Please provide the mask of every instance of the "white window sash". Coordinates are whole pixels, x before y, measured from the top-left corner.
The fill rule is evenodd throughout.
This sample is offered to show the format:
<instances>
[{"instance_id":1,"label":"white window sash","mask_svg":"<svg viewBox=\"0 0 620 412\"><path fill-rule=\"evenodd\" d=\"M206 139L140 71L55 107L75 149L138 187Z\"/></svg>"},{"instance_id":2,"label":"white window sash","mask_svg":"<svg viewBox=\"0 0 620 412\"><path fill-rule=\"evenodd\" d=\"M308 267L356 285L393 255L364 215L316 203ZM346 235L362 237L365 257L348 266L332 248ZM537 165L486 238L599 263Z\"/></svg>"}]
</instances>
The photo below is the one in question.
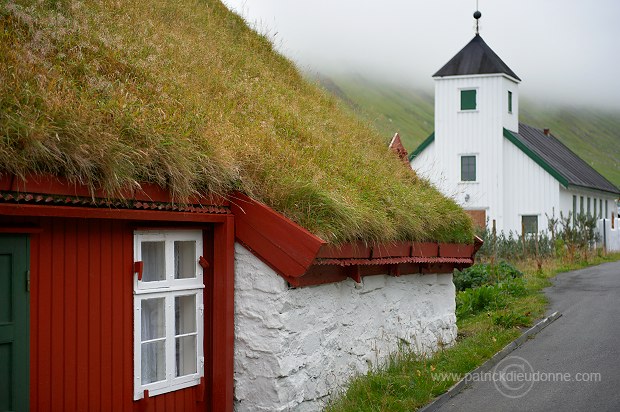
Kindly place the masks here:
<instances>
[{"instance_id":1,"label":"white window sash","mask_svg":"<svg viewBox=\"0 0 620 412\"><path fill-rule=\"evenodd\" d=\"M201 231L180 231L143 231L135 232L134 241L134 257L136 261L140 260L141 254L141 241L165 241L166 257L166 280L159 282L143 282L136 280L138 275L134 274L134 400L143 399L145 390L149 390L149 397L197 385L204 374L204 289L202 268L196 263L196 278L184 279L174 279L173 246L175 240L196 240L196 262L202 253L203 240ZM164 380L142 385L142 376L142 328L141 307L143 299L164 298L165 330L165 353L166 371ZM196 303L196 373L176 378L176 356L175 313L174 306L176 296L195 295ZM180 335L193 335L188 333Z\"/></svg>"},{"instance_id":2,"label":"white window sash","mask_svg":"<svg viewBox=\"0 0 620 412\"><path fill-rule=\"evenodd\" d=\"M193 287L201 287L203 284L203 274L202 267L198 264L198 259L202 254L202 232L198 230L179 230L175 231L165 232L136 231L134 235L134 257L135 261L142 261L141 243L153 241L165 241L165 246L166 266L165 271L166 276L165 280L148 282L142 281L138 281L137 276L134 276L134 292L145 290L173 288L182 286ZM196 255L195 278L179 279L174 279L174 241L195 241L197 246Z\"/></svg>"}]
</instances>

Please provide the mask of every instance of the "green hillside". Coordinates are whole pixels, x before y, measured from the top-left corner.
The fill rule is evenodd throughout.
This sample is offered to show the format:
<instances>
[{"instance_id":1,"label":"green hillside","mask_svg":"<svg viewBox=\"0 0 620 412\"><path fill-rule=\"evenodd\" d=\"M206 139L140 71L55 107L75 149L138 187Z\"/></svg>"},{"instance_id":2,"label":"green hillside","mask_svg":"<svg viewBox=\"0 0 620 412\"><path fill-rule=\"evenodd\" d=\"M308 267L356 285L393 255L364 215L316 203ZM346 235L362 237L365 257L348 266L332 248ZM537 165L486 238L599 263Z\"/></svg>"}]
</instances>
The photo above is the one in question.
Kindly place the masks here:
<instances>
[{"instance_id":1,"label":"green hillside","mask_svg":"<svg viewBox=\"0 0 620 412\"><path fill-rule=\"evenodd\" d=\"M356 75L342 77L320 77L319 81L324 87L347 103L358 115L371 121L388 142L395 132L399 132L404 145L411 153L433 130L434 117L433 96L429 93L411 88L378 83ZM520 117L523 122L539 128L550 128L553 135L560 139L569 147L617 186L620 186L620 112L604 111L588 108L574 108L545 106L522 100Z\"/></svg>"}]
</instances>

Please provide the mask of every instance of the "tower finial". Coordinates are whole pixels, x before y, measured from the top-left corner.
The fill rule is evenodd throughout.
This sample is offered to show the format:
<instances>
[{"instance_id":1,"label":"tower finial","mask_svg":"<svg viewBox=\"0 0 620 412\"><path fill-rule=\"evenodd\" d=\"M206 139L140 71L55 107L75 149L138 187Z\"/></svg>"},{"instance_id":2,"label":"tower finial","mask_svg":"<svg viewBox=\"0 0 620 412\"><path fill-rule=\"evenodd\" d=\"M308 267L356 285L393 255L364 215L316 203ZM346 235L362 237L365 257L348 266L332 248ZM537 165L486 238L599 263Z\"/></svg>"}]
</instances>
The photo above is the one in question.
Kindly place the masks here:
<instances>
[{"instance_id":1,"label":"tower finial","mask_svg":"<svg viewBox=\"0 0 620 412\"><path fill-rule=\"evenodd\" d=\"M481 12L477 10L477 11L474 12L473 16L476 20L476 35L479 35L479 20L481 17Z\"/></svg>"}]
</instances>

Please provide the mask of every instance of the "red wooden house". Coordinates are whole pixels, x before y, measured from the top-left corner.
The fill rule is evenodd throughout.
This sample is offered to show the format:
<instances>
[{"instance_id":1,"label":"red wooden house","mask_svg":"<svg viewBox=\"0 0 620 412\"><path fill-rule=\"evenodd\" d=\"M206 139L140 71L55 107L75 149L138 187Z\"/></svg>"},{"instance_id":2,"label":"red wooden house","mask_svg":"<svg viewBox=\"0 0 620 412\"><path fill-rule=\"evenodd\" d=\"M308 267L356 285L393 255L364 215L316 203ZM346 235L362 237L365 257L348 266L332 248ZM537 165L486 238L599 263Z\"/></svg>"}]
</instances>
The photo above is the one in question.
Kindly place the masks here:
<instances>
[{"instance_id":1,"label":"red wooden house","mask_svg":"<svg viewBox=\"0 0 620 412\"><path fill-rule=\"evenodd\" d=\"M233 217L226 201L216 199L183 207L173 206L167 193L150 187L117 205L92 196L87 189L52 178L34 178L24 182L5 175L0 186L0 237L2 301L1 306L0 347L2 351L2 406L18 411L128 410L230 410L232 405L233 285L233 254L234 234ZM142 359L149 361L147 351L165 357L166 370L143 370L147 377L140 377ZM149 316L163 319L156 329L136 337L137 329ZM155 388L147 383L164 380L164 387ZM168 327L176 321L176 330Z\"/></svg>"}]
</instances>

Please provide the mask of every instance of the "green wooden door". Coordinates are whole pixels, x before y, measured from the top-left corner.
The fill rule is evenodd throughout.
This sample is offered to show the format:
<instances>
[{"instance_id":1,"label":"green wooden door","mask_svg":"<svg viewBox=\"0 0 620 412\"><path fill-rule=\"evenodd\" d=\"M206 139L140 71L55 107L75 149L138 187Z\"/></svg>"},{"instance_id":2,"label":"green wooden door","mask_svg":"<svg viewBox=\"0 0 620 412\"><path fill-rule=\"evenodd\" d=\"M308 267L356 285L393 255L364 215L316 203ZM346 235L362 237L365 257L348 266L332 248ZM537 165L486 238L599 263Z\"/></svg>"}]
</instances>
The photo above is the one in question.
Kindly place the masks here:
<instances>
[{"instance_id":1,"label":"green wooden door","mask_svg":"<svg viewBox=\"0 0 620 412\"><path fill-rule=\"evenodd\" d=\"M0 411L28 411L29 407L29 286L29 244L28 237L24 235L0 235Z\"/></svg>"}]
</instances>

